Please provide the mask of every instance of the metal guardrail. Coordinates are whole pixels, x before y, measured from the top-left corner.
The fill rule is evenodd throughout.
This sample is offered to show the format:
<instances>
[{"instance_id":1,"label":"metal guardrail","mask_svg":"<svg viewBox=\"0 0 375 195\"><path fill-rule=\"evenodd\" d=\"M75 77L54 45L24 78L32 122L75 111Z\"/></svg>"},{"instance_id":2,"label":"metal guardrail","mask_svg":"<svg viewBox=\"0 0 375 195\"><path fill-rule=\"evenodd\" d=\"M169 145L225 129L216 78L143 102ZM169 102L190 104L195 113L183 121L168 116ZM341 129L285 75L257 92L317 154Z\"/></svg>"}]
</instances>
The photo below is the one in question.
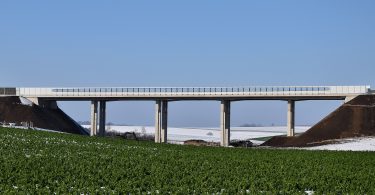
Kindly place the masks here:
<instances>
[{"instance_id":1,"label":"metal guardrail","mask_svg":"<svg viewBox=\"0 0 375 195\"><path fill-rule=\"evenodd\" d=\"M96 88L90 87L68 88L0 88L4 90L8 89L4 95L15 94L20 96L31 97L102 97L100 96L109 97L140 97L159 96L163 97L167 96L173 97L198 96L196 97L217 96L292 96L296 95L307 96L325 96L323 95L345 96L353 94L365 94L371 91L369 86L258 86L260 87L255 86L251 87L104 87Z\"/></svg>"},{"instance_id":2,"label":"metal guardrail","mask_svg":"<svg viewBox=\"0 0 375 195\"><path fill-rule=\"evenodd\" d=\"M264 92L299 91L328 91L331 89L328 87L236 87L232 88L222 87L195 87L189 88L191 87L182 88L174 87L166 88L168 87L162 88L146 88L142 87L140 88L62 88L52 89L53 92L84 92L82 93L91 92L101 92L106 93L110 92L117 93L119 92L124 93L124 92L129 93L173 93L196 92L208 92L206 93L213 92Z\"/></svg>"}]
</instances>

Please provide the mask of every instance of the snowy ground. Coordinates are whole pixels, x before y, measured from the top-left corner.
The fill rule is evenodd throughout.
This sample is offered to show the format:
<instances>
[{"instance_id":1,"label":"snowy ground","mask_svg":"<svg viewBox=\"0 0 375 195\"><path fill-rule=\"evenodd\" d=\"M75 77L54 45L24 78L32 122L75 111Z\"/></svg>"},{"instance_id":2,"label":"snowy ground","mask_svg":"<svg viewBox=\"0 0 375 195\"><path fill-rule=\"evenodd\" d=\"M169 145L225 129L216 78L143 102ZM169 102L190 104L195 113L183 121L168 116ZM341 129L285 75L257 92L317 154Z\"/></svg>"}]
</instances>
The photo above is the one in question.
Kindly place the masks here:
<instances>
[{"instance_id":1,"label":"snowy ground","mask_svg":"<svg viewBox=\"0 0 375 195\"><path fill-rule=\"evenodd\" d=\"M338 143L319 146L306 148L306 149L311 150L328 150L347 151L375 151L375 137L362 137L360 138L352 138L348 139L336 140L334 140L340 142Z\"/></svg>"},{"instance_id":2,"label":"snowy ground","mask_svg":"<svg viewBox=\"0 0 375 195\"><path fill-rule=\"evenodd\" d=\"M220 132L219 128L178 128L168 127L168 142L173 143L180 143L186 140L196 139L214 142L220 142ZM297 149L316 150L323 150L346 151L375 151L375 137L361 137L359 138L352 138L337 140L333 140L336 144L330 144L319 146L303 148L299 148ZM280 126L273 126L269 127L231 127L231 140L245 140L250 139L256 146L264 142L262 141L253 140L256 138L284 135L286 134L286 127ZM128 132L135 132L145 134L154 134L154 126L107 126L107 131ZM303 133L310 128L307 126L296 126L296 133ZM3 125L3 127L18 128L25 128L21 126L7 126ZM56 132L56 131L38 128L33 128L37 130ZM90 125L82 125L86 128L90 128Z\"/></svg>"},{"instance_id":3,"label":"snowy ground","mask_svg":"<svg viewBox=\"0 0 375 195\"><path fill-rule=\"evenodd\" d=\"M211 142L220 142L220 132L219 128L196 128L192 127L186 128L180 128L168 127L168 142L181 142L187 140L196 139L203 140ZM270 127L231 127L231 140L242 140L273 136L282 135L286 134L286 126L272 126ZM155 130L153 126L107 126L107 131L128 132L134 132L150 134L154 134ZM296 133L301 133L306 131L310 127L306 126L296 126ZM84 125L85 128L89 128L89 125ZM259 144L263 142L253 141Z\"/></svg>"},{"instance_id":4,"label":"snowy ground","mask_svg":"<svg viewBox=\"0 0 375 195\"><path fill-rule=\"evenodd\" d=\"M211 142L220 142L220 132L219 128L201 128L203 127L196 128L192 127L186 128L182 128L168 127L168 142L173 143L177 143L182 142L186 140L195 139L203 140ZM262 141L253 140L256 138L268 137L272 136L285 135L286 133L286 126L272 126L270 127L231 127L231 140L245 140L249 139L257 145L258 145L264 142ZM327 150L350 151L375 151L375 137L365 137L361 138L355 138L339 140L334 140L338 143L320 146L304 148L301 149L314 150ZM128 132L134 132L146 134L154 134L155 130L153 126L107 126L107 131ZM309 129L309 126L296 126L296 133L302 133ZM85 128L90 128L90 125L84 125Z\"/></svg>"}]
</instances>

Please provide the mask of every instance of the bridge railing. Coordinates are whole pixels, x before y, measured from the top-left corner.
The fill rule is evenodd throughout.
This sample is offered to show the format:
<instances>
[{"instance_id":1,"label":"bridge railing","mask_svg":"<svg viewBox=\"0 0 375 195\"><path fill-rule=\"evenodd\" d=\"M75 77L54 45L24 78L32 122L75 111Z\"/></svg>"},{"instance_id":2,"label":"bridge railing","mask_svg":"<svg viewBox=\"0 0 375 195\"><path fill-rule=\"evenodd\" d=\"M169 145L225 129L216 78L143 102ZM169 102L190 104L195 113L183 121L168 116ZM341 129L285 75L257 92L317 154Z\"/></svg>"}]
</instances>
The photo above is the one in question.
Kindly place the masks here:
<instances>
[{"instance_id":1,"label":"bridge railing","mask_svg":"<svg viewBox=\"0 0 375 195\"><path fill-rule=\"evenodd\" d=\"M24 96L47 97L62 97L66 96L71 97L99 97L103 96L118 97L146 97L150 96L165 97L196 96L286 96L333 95L337 95L364 94L370 91L370 86L261 86L257 87L113 87L107 87L93 88L89 87L71 88L16 88L17 95Z\"/></svg>"}]
</instances>

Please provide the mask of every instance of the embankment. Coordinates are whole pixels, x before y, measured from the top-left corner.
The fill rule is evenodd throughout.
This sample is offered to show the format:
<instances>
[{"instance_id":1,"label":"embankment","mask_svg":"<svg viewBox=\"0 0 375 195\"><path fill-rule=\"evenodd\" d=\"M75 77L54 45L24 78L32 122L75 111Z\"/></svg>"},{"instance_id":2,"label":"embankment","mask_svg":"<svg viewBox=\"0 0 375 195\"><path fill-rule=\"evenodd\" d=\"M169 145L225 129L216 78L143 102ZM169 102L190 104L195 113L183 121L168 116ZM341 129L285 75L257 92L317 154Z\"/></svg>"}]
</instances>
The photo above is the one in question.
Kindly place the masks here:
<instances>
[{"instance_id":1,"label":"embankment","mask_svg":"<svg viewBox=\"0 0 375 195\"><path fill-rule=\"evenodd\" d=\"M32 122L34 127L42 128L47 129L70 133L79 134L88 134L86 130L67 115L59 108L55 109L41 107L34 104L32 105L25 105L21 103L20 98L15 96L13 97L0 97L0 122L12 123L16 123L17 125L21 125L21 122Z\"/></svg>"},{"instance_id":2,"label":"embankment","mask_svg":"<svg viewBox=\"0 0 375 195\"><path fill-rule=\"evenodd\" d=\"M262 146L285 147L304 147L318 145L322 145L330 142L330 140L354 137L369 136L375 136L375 95L361 95L346 103L341 106L304 133L299 136L293 137L278 136L274 137L262 144Z\"/></svg>"}]
</instances>

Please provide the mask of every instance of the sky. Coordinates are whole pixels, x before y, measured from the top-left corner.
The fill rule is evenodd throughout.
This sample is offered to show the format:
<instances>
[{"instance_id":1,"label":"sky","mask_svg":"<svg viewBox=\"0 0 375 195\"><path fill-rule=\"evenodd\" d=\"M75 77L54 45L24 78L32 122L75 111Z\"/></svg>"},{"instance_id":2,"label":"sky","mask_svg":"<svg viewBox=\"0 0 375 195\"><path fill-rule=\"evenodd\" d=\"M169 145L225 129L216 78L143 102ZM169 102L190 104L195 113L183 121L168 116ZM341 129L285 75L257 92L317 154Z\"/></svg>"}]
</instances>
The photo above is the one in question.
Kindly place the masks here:
<instances>
[{"instance_id":1,"label":"sky","mask_svg":"<svg viewBox=\"0 0 375 195\"><path fill-rule=\"evenodd\" d=\"M370 0L352 1L344 0L290 1L267 0L251 1L247 0L229 1L220 0L158 1L98 1L92 0L38 1L1 0L0 8L0 86L29 87L53 87L146 86L244 86L267 85L375 85L375 1ZM245 101L232 103L232 125L240 125L246 123L286 125L286 101ZM194 102L171 102L169 126L219 126L219 102L212 101ZM133 102L108 102L108 120L117 123L144 125L154 125L154 102ZM315 123L340 105L342 101L308 101L296 103L296 124L310 125ZM59 106L76 120L89 120L89 102L59 102Z\"/></svg>"}]
</instances>

